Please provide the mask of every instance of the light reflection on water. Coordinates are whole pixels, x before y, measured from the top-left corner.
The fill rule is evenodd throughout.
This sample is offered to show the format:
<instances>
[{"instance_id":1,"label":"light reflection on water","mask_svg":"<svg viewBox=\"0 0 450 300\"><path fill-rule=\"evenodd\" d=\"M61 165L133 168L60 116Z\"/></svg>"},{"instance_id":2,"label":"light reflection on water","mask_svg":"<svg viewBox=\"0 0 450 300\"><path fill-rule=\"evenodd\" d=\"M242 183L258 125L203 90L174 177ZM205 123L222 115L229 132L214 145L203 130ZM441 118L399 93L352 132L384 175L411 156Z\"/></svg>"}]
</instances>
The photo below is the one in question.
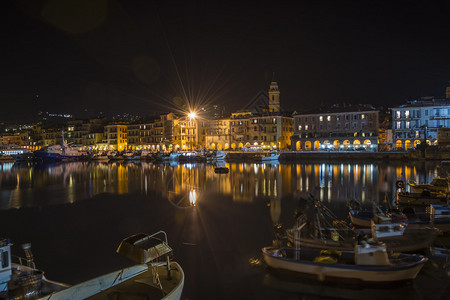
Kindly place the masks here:
<instances>
[{"instance_id":1,"label":"light reflection on water","mask_svg":"<svg viewBox=\"0 0 450 300\"><path fill-rule=\"evenodd\" d=\"M253 202L255 198L281 199L285 197L296 197L310 193L327 203L343 203L352 198L359 199L364 203L379 202L394 197L396 180L423 182L428 181L446 171L437 164L429 163L409 164L366 164L330 163L282 164L225 163L230 170L229 174L215 174L213 165L197 164L107 163L73 162L75 163L43 164L2 164L0 170L0 209L5 209L66 203L72 203L104 193L117 194L136 193L148 194L152 190L180 205L195 204L201 193L209 192L231 196L234 202Z\"/></svg>"},{"instance_id":2,"label":"light reflection on water","mask_svg":"<svg viewBox=\"0 0 450 300\"><path fill-rule=\"evenodd\" d=\"M82 264L86 270L94 264L99 275L116 269L110 246L127 234L162 226L173 232L170 236L176 247L176 253L186 268L186 298L203 299L191 295L216 295L217 286L229 286L231 280L236 290L261 289L260 282L246 283L260 275L265 275L265 270L250 269L247 262L250 257L260 254L260 249L273 239L272 224L280 222L287 225L292 221L293 210L296 206L294 199L311 193L330 206L344 210L346 201L350 198L360 199L366 203L373 201L380 202L394 194L396 180L428 182L437 175L445 175L446 171L437 163L361 163L355 164L335 163L267 164L237 163L225 163L230 170L229 174L215 174L213 165L202 164L100 163L77 162L48 165L7 165L0 168L0 208L2 216L20 224L33 224L33 231L28 227L15 229L5 226L18 237L29 239L36 244L36 251L54 243L64 245L63 255L54 255L55 251L50 251L47 258L43 252L37 255L43 262L42 266L52 278L73 283L93 277L86 274L71 273L59 267L62 263L54 260L67 258L64 250L71 249L76 253L83 250L79 241L88 239L96 251L84 253L82 260L73 261L72 268ZM428 264L415 286L397 291L396 295L414 295L409 299L421 299L419 295L445 295L447 278L429 276L437 271L434 265ZM213 294L197 284L206 280L205 276L212 266L223 272L218 278L210 279L207 284L214 287ZM45 206L80 202L80 205L64 205L55 208L15 211L10 208ZM145 195L159 194L164 201L143 201L134 197L134 193ZM305 285L301 287L301 293L321 291L323 287ZM362 291L343 290L350 293L344 297L358 299ZM48 231L53 224L62 224L53 236ZM127 197L113 197L115 201L100 194L120 195L133 194ZM172 210L165 209L166 199L177 208ZM384 298L387 293L377 293L378 300ZM100 261L105 261L105 266L96 267ZM431 290L438 285L443 291ZM202 195L220 195L214 198ZM96 196L100 196L94 201L88 201ZM277 282L275 288L283 288ZM102 260L103 254L109 259ZM330 296L321 292L320 296ZM97 239L100 232L102 239ZM42 232L38 230L41 223ZM237 294L230 293L231 298Z\"/></svg>"}]
</instances>

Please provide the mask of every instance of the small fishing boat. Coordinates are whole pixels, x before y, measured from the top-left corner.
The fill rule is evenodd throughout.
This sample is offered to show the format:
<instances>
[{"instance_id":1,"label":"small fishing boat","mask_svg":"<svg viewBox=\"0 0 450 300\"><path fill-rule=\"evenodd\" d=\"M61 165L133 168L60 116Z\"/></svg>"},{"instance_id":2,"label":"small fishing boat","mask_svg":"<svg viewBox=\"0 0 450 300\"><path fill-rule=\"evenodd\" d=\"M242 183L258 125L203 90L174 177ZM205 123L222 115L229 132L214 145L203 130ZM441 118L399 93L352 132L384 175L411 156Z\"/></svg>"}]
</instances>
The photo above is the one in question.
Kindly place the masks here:
<instances>
[{"instance_id":1,"label":"small fishing boat","mask_svg":"<svg viewBox=\"0 0 450 300\"><path fill-rule=\"evenodd\" d=\"M449 181L448 183L448 178L438 177L432 179L431 183L427 184L418 184L414 182L408 183L408 185L412 191L413 192L420 193L424 191L437 192L447 193L448 191L448 187Z\"/></svg>"},{"instance_id":2,"label":"small fishing boat","mask_svg":"<svg viewBox=\"0 0 450 300\"><path fill-rule=\"evenodd\" d=\"M169 300L176 299L180 299L184 283L184 272L179 264L170 260L172 250L167 241L167 236L164 231L160 231L151 235L141 233L128 237L122 241L117 250L118 253L126 256L139 264L131 267L126 268L101 276L49 295L40 299L92 299L164 299ZM164 238L159 238L160 234Z\"/></svg>"},{"instance_id":3,"label":"small fishing boat","mask_svg":"<svg viewBox=\"0 0 450 300\"><path fill-rule=\"evenodd\" d=\"M253 159L256 162L273 162L278 161L280 154L276 151L268 151L270 152L259 153L254 156Z\"/></svg>"},{"instance_id":4,"label":"small fishing boat","mask_svg":"<svg viewBox=\"0 0 450 300\"><path fill-rule=\"evenodd\" d=\"M0 299L34 299L60 291L69 287L68 285L46 279L44 272L36 268L31 250L31 244L23 244L21 248L25 251L26 258L19 257L11 254L11 247L12 245L9 239L0 239ZM17 263L13 263L12 259L17 260Z\"/></svg>"},{"instance_id":5,"label":"small fishing boat","mask_svg":"<svg viewBox=\"0 0 450 300\"><path fill-rule=\"evenodd\" d=\"M262 249L265 262L270 269L278 272L316 280L323 282L333 282L358 285L376 285L397 284L401 282L409 282L415 279L420 270L428 259L420 255L412 254L401 254L397 253L389 255L384 244L372 242L361 238L355 246L353 251L324 250L308 248L288 248L266 247Z\"/></svg>"},{"instance_id":6,"label":"small fishing boat","mask_svg":"<svg viewBox=\"0 0 450 300\"><path fill-rule=\"evenodd\" d=\"M407 226L408 220L407 216L403 213L395 210L387 214L386 214L376 205L374 210L365 210L361 209L360 205L349 204L349 215L351 222L354 227L365 228L369 228L372 226L371 221L375 219L375 223L383 224L383 226L389 226L393 228L398 227L395 223L401 225L399 230ZM401 235L402 233L398 234Z\"/></svg>"},{"instance_id":7,"label":"small fishing boat","mask_svg":"<svg viewBox=\"0 0 450 300\"><path fill-rule=\"evenodd\" d=\"M91 153L90 159L96 161L109 161L108 153L101 152L97 152L92 154Z\"/></svg>"},{"instance_id":8,"label":"small fishing boat","mask_svg":"<svg viewBox=\"0 0 450 300\"><path fill-rule=\"evenodd\" d=\"M430 246L439 232L432 228L424 228L416 229L406 228L406 223L384 223L378 220L372 221L374 215L368 213L366 221L369 225L368 228L351 228L343 221L339 221L337 217L324 205L319 201L315 199L311 199L314 209L312 221L308 221L306 215L296 218L296 227L306 224L299 232L296 238L293 229L286 230L286 235L289 241L292 245L301 244L306 247L322 249L326 248L331 249L351 251L354 247L355 239L358 234L364 234L385 243L388 251L403 252L412 252L424 249ZM352 206L356 208L357 203ZM382 219L386 222L386 217Z\"/></svg>"},{"instance_id":9,"label":"small fishing boat","mask_svg":"<svg viewBox=\"0 0 450 300\"><path fill-rule=\"evenodd\" d=\"M226 153L222 151L218 150L216 150L206 154L206 159L208 162L224 160L226 156Z\"/></svg>"},{"instance_id":10,"label":"small fishing boat","mask_svg":"<svg viewBox=\"0 0 450 300\"><path fill-rule=\"evenodd\" d=\"M416 228L435 227L443 233L450 232L450 206L446 205L431 204L425 212L416 212L413 207L406 207L402 210L408 218L408 228Z\"/></svg>"},{"instance_id":11,"label":"small fishing boat","mask_svg":"<svg viewBox=\"0 0 450 300\"><path fill-rule=\"evenodd\" d=\"M425 191L419 192L410 192L402 191L397 193L397 204L404 205L427 206L431 204L446 204L448 200L448 193L436 192Z\"/></svg>"}]
</instances>

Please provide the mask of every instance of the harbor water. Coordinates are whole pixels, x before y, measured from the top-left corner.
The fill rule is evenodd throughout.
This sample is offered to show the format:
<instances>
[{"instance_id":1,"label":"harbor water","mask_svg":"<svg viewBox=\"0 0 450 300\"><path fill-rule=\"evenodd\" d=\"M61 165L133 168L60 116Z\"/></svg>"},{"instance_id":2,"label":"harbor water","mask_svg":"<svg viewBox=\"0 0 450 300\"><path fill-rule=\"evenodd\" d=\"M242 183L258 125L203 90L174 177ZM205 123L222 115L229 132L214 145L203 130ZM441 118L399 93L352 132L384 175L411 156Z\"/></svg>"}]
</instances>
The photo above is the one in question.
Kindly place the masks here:
<instances>
[{"instance_id":1,"label":"harbor water","mask_svg":"<svg viewBox=\"0 0 450 300\"><path fill-rule=\"evenodd\" d=\"M438 163L422 162L369 163L327 162L285 164L223 163L230 171L226 174L215 174L213 164L168 164L109 162L71 162L50 164L6 163L0 164L0 214L1 236L12 240L14 254L22 256L20 244L31 242L37 268L44 270L48 279L73 284L134 264L114 252L122 239L138 232L151 233L161 230L166 231L176 259L184 269L186 278L182 299L449 299L450 291L449 257L433 255L412 284L389 288L350 288L278 277L270 273L263 265L255 265L248 262L262 259L261 248L271 245L274 239L274 226L280 224L287 229L294 224L294 211L300 208L300 199L311 195L320 200L342 220L348 221L347 200L356 199L367 207L375 203L387 208L395 206L396 180L430 182L435 176L446 176L450 169ZM434 247L449 248L448 236L437 238Z\"/></svg>"}]
</instances>

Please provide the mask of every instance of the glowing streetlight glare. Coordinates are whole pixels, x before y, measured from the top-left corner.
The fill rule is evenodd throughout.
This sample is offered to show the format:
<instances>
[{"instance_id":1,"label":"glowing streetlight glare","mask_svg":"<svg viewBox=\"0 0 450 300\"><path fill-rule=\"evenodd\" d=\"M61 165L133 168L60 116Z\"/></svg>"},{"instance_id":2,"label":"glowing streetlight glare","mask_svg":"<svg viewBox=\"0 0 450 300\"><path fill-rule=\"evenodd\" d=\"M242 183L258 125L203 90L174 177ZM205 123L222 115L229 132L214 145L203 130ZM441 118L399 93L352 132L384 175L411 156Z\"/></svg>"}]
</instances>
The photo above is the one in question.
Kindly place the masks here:
<instances>
[{"instance_id":1,"label":"glowing streetlight glare","mask_svg":"<svg viewBox=\"0 0 450 300\"><path fill-rule=\"evenodd\" d=\"M194 112L190 112L188 115L188 117L192 119L196 118L196 113Z\"/></svg>"}]
</instances>

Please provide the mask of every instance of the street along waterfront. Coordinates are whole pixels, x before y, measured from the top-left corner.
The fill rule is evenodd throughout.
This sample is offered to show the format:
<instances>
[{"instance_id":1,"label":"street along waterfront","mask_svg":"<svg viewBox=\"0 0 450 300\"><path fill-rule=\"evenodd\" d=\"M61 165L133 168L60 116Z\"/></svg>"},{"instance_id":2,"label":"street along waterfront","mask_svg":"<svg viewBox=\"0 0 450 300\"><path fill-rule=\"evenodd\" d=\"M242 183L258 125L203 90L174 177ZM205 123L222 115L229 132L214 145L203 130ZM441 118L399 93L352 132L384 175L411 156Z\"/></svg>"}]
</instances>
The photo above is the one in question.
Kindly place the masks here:
<instances>
[{"instance_id":1,"label":"street along waterfront","mask_svg":"<svg viewBox=\"0 0 450 300\"><path fill-rule=\"evenodd\" d=\"M280 223L286 228L292 226L294 212L299 206L299 198L312 194L333 210L338 217L347 220L348 211L344 204L350 199L357 199L367 206L374 202L381 204L393 200L396 180L426 182L439 175L446 175L448 170L438 163L343 163L271 164L227 163L229 174L215 174L214 165L204 164L99 163L77 162L53 164L2 164L0 174L0 221L3 229L2 236L12 238L15 252L20 252L20 243L31 242L37 266L45 271L47 278L72 284L130 265L128 261L114 252L123 238L138 232L152 233L161 230L167 231L177 260L185 270L186 278L183 299L227 299L231 298L254 299L288 299L329 297L333 295L346 299L408 297L412 299L443 299L449 294L448 261L445 257L431 258L413 284L392 289L351 289L306 282L294 283L284 278L273 277L264 267L253 267L248 260L252 258L261 258L261 248L270 245L274 239L273 226ZM445 238L438 241L441 248L446 242Z\"/></svg>"}]
</instances>

